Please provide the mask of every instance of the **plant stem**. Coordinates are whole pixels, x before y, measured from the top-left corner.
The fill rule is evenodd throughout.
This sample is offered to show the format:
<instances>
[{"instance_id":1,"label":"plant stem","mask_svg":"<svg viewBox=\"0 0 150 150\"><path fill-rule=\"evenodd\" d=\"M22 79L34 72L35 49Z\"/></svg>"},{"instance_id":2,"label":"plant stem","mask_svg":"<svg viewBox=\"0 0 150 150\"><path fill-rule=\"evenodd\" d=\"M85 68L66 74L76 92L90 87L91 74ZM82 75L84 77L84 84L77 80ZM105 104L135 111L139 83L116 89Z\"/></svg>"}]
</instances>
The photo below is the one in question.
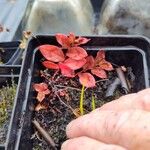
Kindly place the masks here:
<instances>
[{"instance_id":1,"label":"plant stem","mask_svg":"<svg viewBox=\"0 0 150 150\"><path fill-rule=\"evenodd\" d=\"M56 144L54 142L52 138L47 132L45 129L41 127L38 121L34 120L32 122L38 131L43 137L51 146L55 148Z\"/></svg>"},{"instance_id":2,"label":"plant stem","mask_svg":"<svg viewBox=\"0 0 150 150\"><path fill-rule=\"evenodd\" d=\"M81 115L84 115L83 103L84 97L84 88L85 88L83 84L82 87L80 98L80 111Z\"/></svg>"},{"instance_id":3,"label":"plant stem","mask_svg":"<svg viewBox=\"0 0 150 150\"><path fill-rule=\"evenodd\" d=\"M92 111L96 109L95 103L95 99L93 91L92 93Z\"/></svg>"},{"instance_id":4,"label":"plant stem","mask_svg":"<svg viewBox=\"0 0 150 150\"><path fill-rule=\"evenodd\" d=\"M71 89L79 91L82 91L80 89L73 87L61 85L54 85L57 87L64 88Z\"/></svg>"},{"instance_id":5,"label":"plant stem","mask_svg":"<svg viewBox=\"0 0 150 150\"><path fill-rule=\"evenodd\" d=\"M105 81L108 81L110 79L102 79L97 81L95 82L97 83Z\"/></svg>"}]
</instances>

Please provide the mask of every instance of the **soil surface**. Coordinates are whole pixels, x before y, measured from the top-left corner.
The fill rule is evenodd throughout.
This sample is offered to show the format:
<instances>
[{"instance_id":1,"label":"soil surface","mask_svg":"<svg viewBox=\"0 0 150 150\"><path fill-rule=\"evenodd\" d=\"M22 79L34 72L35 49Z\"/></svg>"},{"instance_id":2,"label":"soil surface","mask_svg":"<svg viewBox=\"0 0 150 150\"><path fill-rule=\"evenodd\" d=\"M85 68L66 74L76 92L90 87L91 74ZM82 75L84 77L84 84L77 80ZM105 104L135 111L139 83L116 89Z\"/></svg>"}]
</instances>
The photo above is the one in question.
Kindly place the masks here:
<instances>
[{"instance_id":1,"label":"soil surface","mask_svg":"<svg viewBox=\"0 0 150 150\"><path fill-rule=\"evenodd\" d=\"M34 133L31 138L33 142L33 150L53 150L55 149L60 150L61 145L67 138L65 132L66 126L71 120L75 119L79 115L80 115L79 107L79 103L81 91L81 86L79 83L78 78L73 78L75 79L68 78L58 75L57 74L52 82L51 83L49 79L53 73L46 70L44 73L43 73L46 79L43 81L49 85L49 89L53 92L47 97L45 99L42 103L48 106L48 108L43 110L38 111L34 113L34 119L38 121L43 128L47 131L54 141L57 146L54 148L48 144L47 143L42 137L42 136L38 134L37 130L35 129ZM105 103L110 101L114 99L116 99L125 94L125 92L123 88L122 88L120 84L116 86L115 91L114 91L112 96L107 97L106 94L108 90L107 90L112 84L116 78L118 78L116 73L117 72L113 71L108 73L108 79L103 80L97 79L96 87L87 89L85 89L84 96L84 112L85 114L91 111L92 111L92 93L93 93L95 101L96 108L101 106ZM69 107L67 107L60 101L62 101ZM133 81L130 80L131 86ZM126 74L127 76L128 72L128 70Z\"/></svg>"}]
</instances>

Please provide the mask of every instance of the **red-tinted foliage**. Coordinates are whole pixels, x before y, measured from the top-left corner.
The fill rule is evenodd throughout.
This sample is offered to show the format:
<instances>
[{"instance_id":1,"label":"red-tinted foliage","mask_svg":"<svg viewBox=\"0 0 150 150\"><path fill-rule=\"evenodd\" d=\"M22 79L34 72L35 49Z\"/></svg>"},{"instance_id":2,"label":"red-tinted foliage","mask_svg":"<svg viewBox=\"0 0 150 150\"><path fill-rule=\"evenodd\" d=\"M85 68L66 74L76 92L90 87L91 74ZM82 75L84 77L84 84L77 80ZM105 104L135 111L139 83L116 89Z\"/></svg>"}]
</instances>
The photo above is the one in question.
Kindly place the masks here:
<instances>
[{"instance_id":1,"label":"red-tinted foliage","mask_svg":"<svg viewBox=\"0 0 150 150\"><path fill-rule=\"evenodd\" d=\"M87 43L90 39L85 38L81 37L76 38L74 33L69 33L69 35L62 34L58 33L57 35L56 33L56 39L58 43L62 46L62 48L52 45L43 45L39 47L40 50L42 54L47 60L43 62L43 64L46 68L51 69L59 69L61 70L61 74L67 77L75 77L75 74L78 74L81 85L82 84L87 87L91 87L95 86L95 80L93 76L94 75L101 78L107 78L107 76L106 71L110 71L113 70L113 66L109 62L105 60L105 54L104 50L99 50L95 58L92 56L87 54L86 50L81 47L79 47L79 45ZM39 93L38 95L38 99L44 99L45 95L43 93ZM88 72L91 71L92 75Z\"/></svg>"},{"instance_id":2,"label":"red-tinted foliage","mask_svg":"<svg viewBox=\"0 0 150 150\"><path fill-rule=\"evenodd\" d=\"M104 50L99 50L101 51L98 51L95 61L95 65L100 67L102 69L109 71L113 70L113 66L112 66L110 62L109 64L109 62L105 60L105 54Z\"/></svg>"},{"instance_id":3,"label":"red-tinted foliage","mask_svg":"<svg viewBox=\"0 0 150 150\"><path fill-rule=\"evenodd\" d=\"M61 74L67 77L75 77L75 74L74 70L73 70L66 65L62 63L59 63L59 67L61 70Z\"/></svg>"},{"instance_id":4,"label":"red-tinted foliage","mask_svg":"<svg viewBox=\"0 0 150 150\"><path fill-rule=\"evenodd\" d=\"M47 68L50 69L59 69L59 68L58 64L56 64L50 61L45 61L41 63Z\"/></svg>"},{"instance_id":5,"label":"red-tinted foliage","mask_svg":"<svg viewBox=\"0 0 150 150\"><path fill-rule=\"evenodd\" d=\"M35 108L35 111L39 111L43 109L44 109L48 108L46 106L41 104L40 102Z\"/></svg>"},{"instance_id":6,"label":"red-tinted foliage","mask_svg":"<svg viewBox=\"0 0 150 150\"><path fill-rule=\"evenodd\" d=\"M66 52L66 56L67 56L75 60L80 60L86 57L87 57L87 53L83 48L79 47L71 47L73 48L69 48L67 54Z\"/></svg>"},{"instance_id":7,"label":"red-tinted foliage","mask_svg":"<svg viewBox=\"0 0 150 150\"><path fill-rule=\"evenodd\" d=\"M59 62L64 61L65 57L64 58L64 54L61 48L58 47L53 45L43 45L39 47L39 49L43 56L48 60L54 62Z\"/></svg>"},{"instance_id":8,"label":"red-tinted foliage","mask_svg":"<svg viewBox=\"0 0 150 150\"><path fill-rule=\"evenodd\" d=\"M41 83L37 84L34 84L33 87L38 93L37 98L38 101L41 102L42 102L45 97L46 94L47 96L50 92L49 88L48 90L48 85L45 83Z\"/></svg>"},{"instance_id":9,"label":"red-tinted foliage","mask_svg":"<svg viewBox=\"0 0 150 150\"><path fill-rule=\"evenodd\" d=\"M90 88L88 87L94 87L95 85L95 80L93 76L89 73L80 73L78 74L80 83L86 87Z\"/></svg>"},{"instance_id":10,"label":"red-tinted foliage","mask_svg":"<svg viewBox=\"0 0 150 150\"><path fill-rule=\"evenodd\" d=\"M90 39L85 38L81 37L76 38L74 33L69 33L69 35L68 36L64 34L58 33L57 35L56 33L56 38L57 42L64 48L67 48L81 45L82 44L86 44Z\"/></svg>"},{"instance_id":11,"label":"red-tinted foliage","mask_svg":"<svg viewBox=\"0 0 150 150\"><path fill-rule=\"evenodd\" d=\"M86 63L86 59L84 58L80 60L75 60L71 58L69 58L65 60L64 63L64 64L73 70L76 70L82 68L85 63Z\"/></svg>"},{"instance_id":12,"label":"red-tinted foliage","mask_svg":"<svg viewBox=\"0 0 150 150\"><path fill-rule=\"evenodd\" d=\"M83 67L84 71L88 70L93 68L95 63L94 58L93 56L89 56L86 58L86 62L84 66Z\"/></svg>"},{"instance_id":13,"label":"red-tinted foliage","mask_svg":"<svg viewBox=\"0 0 150 150\"><path fill-rule=\"evenodd\" d=\"M67 36L63 34L58 33L57 35L56 33L56 39L59 44L64 48L66 48L70 47L70 43Z\"/></svg>"},{"instance_id":14,"label":"red-tinted foliage","mask_svg":"<svg viewBox=\"0 0 150 150\"><path fill-rule=\"evenodd\" d=\"M82 44L85 44L91 40L86 38L80 37L75 40L75 45L78 46Z\"/></svg>"},{"instance_id":15,"label":"red-tinted foliage","mask_svg":"<svg viewBox=\"0 0 150 150\"><path fill-rule=\"evenodd\" d=\"M103 60L99 62L99 67L102 69L109 71L113 70L113 66L111 65L112 64L107 61L103 59Z\"/></svg>"},{"instance_id":16,"label":"red-tinted foliage","mask_svg":"<svg viewBox=\"0 0 150 150\"><path fill-rule=\"evenodd\" d=\"M107 78L107 75L105 71L99 67L97 67L91 70L92 74L93 74L101 78Z\"/></svg>"}]
</instances>

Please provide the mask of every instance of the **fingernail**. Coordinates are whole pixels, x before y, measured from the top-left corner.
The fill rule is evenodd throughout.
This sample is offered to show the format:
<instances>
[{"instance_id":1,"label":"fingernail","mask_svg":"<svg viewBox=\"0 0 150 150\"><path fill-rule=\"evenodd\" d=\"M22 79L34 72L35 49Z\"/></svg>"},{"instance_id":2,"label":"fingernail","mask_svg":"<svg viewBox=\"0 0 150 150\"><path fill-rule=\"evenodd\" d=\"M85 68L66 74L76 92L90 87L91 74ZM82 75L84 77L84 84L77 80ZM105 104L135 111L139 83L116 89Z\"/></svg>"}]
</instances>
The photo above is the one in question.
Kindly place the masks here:
<instances>
[{"instance_id":1,"label":"fingernail","mask_svg":"<svg viewBox=\"0 0 150 150\"><path fill-rule=\"evenodd\" d=\"M67 150L67 147L68 141L66 141L62 144L61 149L62 150Z\"/></svg>"}]
</instances>

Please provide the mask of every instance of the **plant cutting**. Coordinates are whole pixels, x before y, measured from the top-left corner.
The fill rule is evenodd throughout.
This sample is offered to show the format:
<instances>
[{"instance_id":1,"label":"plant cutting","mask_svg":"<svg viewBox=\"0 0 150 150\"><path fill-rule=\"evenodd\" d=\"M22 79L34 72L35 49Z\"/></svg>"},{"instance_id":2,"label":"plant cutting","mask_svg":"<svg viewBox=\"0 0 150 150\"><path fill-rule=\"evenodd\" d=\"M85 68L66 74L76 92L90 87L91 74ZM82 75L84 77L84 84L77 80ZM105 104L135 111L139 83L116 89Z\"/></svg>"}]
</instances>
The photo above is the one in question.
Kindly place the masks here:
<instances>
[{"instance_id":1,"label":"plant cutting","mask_svg":"<svg viewBox=\"0 0 150 150\"><path fill-rule=\"evenodd\" d=\"M35 92L35 97L36 101L35 108L33 123L36 129L39 131L40 135L38 135L36 131L32 136L34 148L39 148L44 149L48 147L56 149L59 149L62 142L66 139L65 130L66 125L73 119L89 112L100 106L106 102L110 101L117 98L126 93L129 93L132 87L133 79L127 77L135 76L134 75L131 68L127 68L124 66L119 66L116 64L107 61L106 53L104 49L100 49L97 51L91 52L93 51L88 52L84 47L90 40L90 39L82 37L76 37L73 32L68 35L60 34L60 33L55 36L58 43L57 45L46 44L38 46L38 50L43 57L40 61L44 68L40 72L40 77L42 82L37 83L33 83L33 88ZM52 139L52 144L49 140L50 145L45 142L40 142L39 141L46 137L45 132L41 132L41 128L39 125L43 127L42 131L46 130L48 134L50 139ZM130 74L128 70L131 70ZM126 87L122 86L126 84ZM41 144L39 147L39 142Z\"/></svg>"},{"instance_id":2,"label":"plant cutting","mask_svg":"<svg viewBox=\"0 0 150 150\"><path fill-rule=\"evenodd\" d=\"M113 67L113 71L106 71L107 78L102 79L92 73L90 69L84 72L82 66L80 69L74 70L75 76L73 77L67 77L61 74L61 69L48 69L43 64L44 61L48 61L42 54L40 50L40 46L47 45L52 45L60 48L63 52L65 57L64 61L58 62L53 62L58 68L60 64L64 63L68 56L66 56L67 48L63 48L57 41L55 35L38 35L29 40L24 59L20 81L16 98L16 106L11 124L11 129L8 135L8 144L6 144L6 148L15 149L24 149L24 147L31 149L60 149L61 144L67 139L65 132L66 126L71 120L81 116L80 106L83 106L83 114L90 112L96 108L99 107L105 103L117 98L127 93L137 92L147 87L149 87L147 67L148 65L146 57L148 54L147 49L136 47L130 47L137 41L130 38L124 38L112 36L84 37L91 40L90 41L78 46L86 50L87 55L85 59L89 56L93 56L95 61L95 59L99 50L103 50L105 54L105 60L109 62ZM79 73L90 73L95 79L95 87L86 87L82 88L82 85L79 80ZM35 84L39 84L43 86L40 90L35 90ZM37 99L40 95L42 97L41 102ZM80 103L82 99L82 103Z\"/></svg>"}]
</instances>

